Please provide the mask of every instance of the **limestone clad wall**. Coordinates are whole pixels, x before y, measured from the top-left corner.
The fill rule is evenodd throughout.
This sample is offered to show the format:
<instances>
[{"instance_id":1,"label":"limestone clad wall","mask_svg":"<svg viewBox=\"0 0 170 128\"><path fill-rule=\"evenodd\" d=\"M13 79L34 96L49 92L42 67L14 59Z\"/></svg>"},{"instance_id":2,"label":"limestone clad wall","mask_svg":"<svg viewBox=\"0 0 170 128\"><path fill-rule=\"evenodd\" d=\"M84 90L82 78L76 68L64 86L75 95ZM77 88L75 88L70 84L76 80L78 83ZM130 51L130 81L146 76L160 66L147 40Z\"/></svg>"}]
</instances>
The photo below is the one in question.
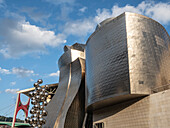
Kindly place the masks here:
<instances>
[{"instance_id":1,"label":"limestone clad wall","mask_svg":"<svg viewBox=\"0 0 170 128\"><path fill-rule=\"evenodd\" d=\"M115 105L109 107L94 111L93 115L93 119L94 123L92 124L104 122L104 128L169 128L170 126L170 89L157 93L153 94L149 96L142 98L140 98L123 103Z\"/></svg>"}]
</instances>

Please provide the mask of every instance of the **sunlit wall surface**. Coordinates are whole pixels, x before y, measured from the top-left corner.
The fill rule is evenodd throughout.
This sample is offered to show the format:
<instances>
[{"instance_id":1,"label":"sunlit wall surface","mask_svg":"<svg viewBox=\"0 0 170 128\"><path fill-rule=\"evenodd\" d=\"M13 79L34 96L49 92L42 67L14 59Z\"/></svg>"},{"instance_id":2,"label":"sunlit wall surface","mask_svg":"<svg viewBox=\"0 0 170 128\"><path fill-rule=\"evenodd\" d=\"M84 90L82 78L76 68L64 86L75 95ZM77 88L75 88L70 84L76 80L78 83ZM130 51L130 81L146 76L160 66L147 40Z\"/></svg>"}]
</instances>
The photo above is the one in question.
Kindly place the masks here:
<instances>
[{"instance_id":1,"label":"sunlit wall surface","mask_svg":"<svg viewBox=\"0 0 170 128\"><path fill-rule=\"evenodd\" d=\"M96 104L100 106L103 102L101 101L114 102L118 102L123 99L128 99L129 97L133 97L141 95L146 95L150 94L152 88L165 85L169 83L170 77L170 65L168 65L168 61L170 64L170 38L165 29L157 22L151 19L141 15L132 13L125 13L115 18L108 19L100 24L98 26L93 34L89 38L86 45L86 72L87 100L87 107Z\"/></svg>"}]
</instances>

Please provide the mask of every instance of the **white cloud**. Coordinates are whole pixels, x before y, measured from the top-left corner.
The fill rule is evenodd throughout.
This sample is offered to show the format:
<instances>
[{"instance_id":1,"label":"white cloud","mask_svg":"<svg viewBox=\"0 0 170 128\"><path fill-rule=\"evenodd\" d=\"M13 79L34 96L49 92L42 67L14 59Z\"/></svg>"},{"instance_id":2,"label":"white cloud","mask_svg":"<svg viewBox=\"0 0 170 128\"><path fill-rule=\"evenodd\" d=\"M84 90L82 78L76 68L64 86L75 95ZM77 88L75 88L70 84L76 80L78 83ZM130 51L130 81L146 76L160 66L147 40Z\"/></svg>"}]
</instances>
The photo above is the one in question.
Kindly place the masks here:
<instances>
[{"instance_id":1,"label":"white cloud","mask_svg":"<svg viewBox=\"0 0 170 128\"><path fill-rule=\"evenodd\" d=\"M31 79L28 81L32 82L35 80Z\"/></svg>"},{"instance_id":2,"label":"white cloud","mask_svg":"<svg viewBox=\"0 0 170 128\"><path fill-rule=\"evenodd\" d=\"M12 74L16 75L20 77L26 77L31 75L35 75L34 76L39 74L35 74L33 70L29 70L21 67L17 68L15 67L10 70L6 69L2 69L0 66L0 73L3 74L8 74L6 75L11 74Z\"/></svg>"},{"instance_id":3,"label":"white cloud","mask_svg":"<svg viewBox=\"0 0 170 128\"><path fill-rule=\"evenodd\" d=\"M46 48L47 46L54 47L58 46L59 44L64 43L66 42L65 37L66 39L65 35L61 34L55 35L56 34L52 31L49 31L31 24L28 22L22 21L24 22L7 19L2 21L0 21L0 36L4 37L3 38L0 43L0 53L4 55L6 58L22 56L22 55L26 55L32 53L46 53Z\"/></svg>"},{"instance_id":4,"label":"white cloud","mask_svg":"<svg viewBox=\"0 0 170 128\"><path fill-rule=\"evenodd\" d=\"M51 16L51 14L47 14L40 11L36 8L34 7L26 7L18 9L22 12L26 13L30 18L36 22L39 22L43 24L43 25L47 25L46 24L47 19Z\"/></svg>"},{"instance_id":5,"label":"white cloud","mask_svg":"<svg viewBox=\"0 0 170 128\"><path fill-rule=\"evenodd\" d=\"M14 81L10 83L12 87L13 86L16 85L16 82Z\"/></svg>"},{"instance_id":6,"label":"white cloud","mask_svg":"<svg viewBox=\"0 0 170 128\"><path fill-rule=\"evenodd\" d=\"M0 78L0 82L2 80L1 76Z\"/></svg>"},{"instance_id":7,"label":"white cloud","mask_svg":"<svg viewBox=\"0 0 170 128\"><path fill-rule=\"evenodd\" d=\"M146 15L164 24L168 24L170 21L170 3L161 3L161 2L157 4L153 4L149 5L151 4L145 4L148 5L148 8L146 8L145 15Z\"/></svg>"},{"instance_id":8,"label":"white cloud","mask_svg":"<svg viewBox=\"0 0 170 128\"><path fill-rule=\"evenodd\" d=\"M118 16L119 15L124 12L131 12L141 14L147 16L156 20L161 23L166 24L168 24L170 21L170 3L161 3L163 2L156 3L153 1L147 1L149 2L143 1L135 7L136 6L127 5L123 7L117 6L119 5L115 5L111 8L113 9L98 9L97 11L97 15L94 20L95 20L95 22L99 23L105 19L107 18L114 17Z\"/></svg>"},{"instance_id":9,"label":"white cloud","mask_svg":"<svg viewBox=\"0 0 170 128\"><path fill-rule=\"evenodd\" d=\"M60 73L60 71L55 72L57 73L52 73L48 75L52 77L57 76L58 77Z\"/></svg>"},{"instance_id":10,"label":"white cloud","mask_svg":"<svg viewBox=\"0 0 170 128\"><path fill-rule=\"evenodd\" d=\"M24 68L14 68L16 67L12 68L12 73L17 75L21 77L26 77L34 74L34 71L33 70L29 70Z\"/></svg>"},{"instance_id":11,"label":"white cloud","mask_svg":"<svg viewBox=\"0 0 170 128\"><path fill-rule=\"evenodd\" d=\"M76 21L68 22L65 24L64 30L64 33L67 35L84 36L86 36L86 35L94 30L96 24L93 22L91 18L87 19L79 20Z\"/></svg>"},{"instance_id":12,"label":"white cloud","mask_svg":"<svg viewBox=\"0 0 170 128\"><path fill-rule=\"evenodd\" d=\"M115 17L119 15L124 12L132 12L145 15L154 19L164 24L169 24L170 22L170 3L164 3L162 2L156 3L152 1L143 1L136 6L128 5L126 5L122 7L118 5L114 5L111 9L107 9L105 8L96 10L96 16L72 21L70 20L63 25L62 32L55 34L55 32L44 29L34 25L32 25L28 22L26 22L24 18L14 13L10 13L7 15L10 15L14 17L19 17L17 21L15 18L15 20L9 19L0 20L0 36L4 38L2 39L0 43L0 53L4 55L6 58L17 57L30 54L43 54L47 53L47 47L56 47L62 43L66 43L66 40L68 36L73 35L71 36L83 37L91 33L95 30L96 25L106 19L111 17ZM61 10L61 15L66 18L69 13L69 10L72 11L72 9L73 5L70 5L76 1L72 0L45 0L48 2L52 3L56 5L61 5L61 7L66 7L62 9ZM87 7L83 7L78 11L85 11ZM66 4L70 4L67 7Z\"/></svg>"},{"instance_id":13,"label":"white cloud","mask_svg":"<svg viewBox=\"0 0 170 128\"><path fill-rule=\"evenodd\" d=\"M0 8L3 7L4 1L5 0L0 0Z\"/></svg>"},{"instance_id":14,"label":"white cloud","mask_svg":"<svg viewBox=\"0 0 170 128\"><path fill-rule=\"evenodd\" d=\"M3 74L10 74L12 73L8 70L6 69L2 69L0 66L0 73Z\"/></svg>"},{"instance_id":15,"label":"white cloud","mask_svg":"<svg viewBox=\"0 0 170 128\"><path fill-rule=\"evenodd\" d=\"M55 5L68 4L72 4L76 1L74 0L43 0L50 3L51 3Z\"/></svg>"},{"instance_id":16,"label":"white cloud","mask_svg":"<svg viewBox=\"0 0 170 128\"><path fill-rule=\"evenodd\" d=\"M69 20L69 15L72 11L73 13L73 7L71 6L62 5L61 10L60 8L61 11L59 15L57 16L57 20L60 20L65 21Z\"/></svg>"},{"instance_id":17,"label":"white cloud","mask_svg":"<svg viewBox=\"0 0 170 128\"><path fill-rule=\"evenodd\" d=\"M83 7L78 10L83 13L87 10L87 7Z\"/></svg>"},{"instance_id":18,"label":"white cloud","mask_svg":"<svg viewBox=\"0 0 170 128\"><path fill-rule=\"evenodd\" d=\"M110 9L102 8L104 9L97 9L96 12L96 16L93 18L91 17L83 19L72 21L67 22L64 27L63 32L63 34L68 36L71 35L77 36L80 37L85 36L88 34L93 32L97 24L108 18L113 17L115 17L123 13L124 12L131 12L140 14L145 15L154 19L160 22L161 23L167 24L170 23L170 3L160 3L162 2L156 3L152 1L148 2L143 1L136 6L126 5L122 7L118 6L120 5L115 5Z\"/></svg>"},{"instance_id":19,"label":"white cloud","mask_svg":"<svg viewBox=\"0 0 170 128\"><path fill-rule=\"evenodd\" d=\"M95 23L99 23L106 19L113 16L112 15L112 14L109 9L104 9L106 8L102 9L97 9L96 11L97 15L94 17L94 21Z\"/></svg>"},{"instance_id":20,"label":"white cloud","mask_svg":"<svg viewBox=\"0 0 170 128\"><path fill-rule=\"evenodd\" d=\"M16 94L18 90L19 92L19 89L6 89L5 92L7 93Z\"/></svg>"}]
</instances>

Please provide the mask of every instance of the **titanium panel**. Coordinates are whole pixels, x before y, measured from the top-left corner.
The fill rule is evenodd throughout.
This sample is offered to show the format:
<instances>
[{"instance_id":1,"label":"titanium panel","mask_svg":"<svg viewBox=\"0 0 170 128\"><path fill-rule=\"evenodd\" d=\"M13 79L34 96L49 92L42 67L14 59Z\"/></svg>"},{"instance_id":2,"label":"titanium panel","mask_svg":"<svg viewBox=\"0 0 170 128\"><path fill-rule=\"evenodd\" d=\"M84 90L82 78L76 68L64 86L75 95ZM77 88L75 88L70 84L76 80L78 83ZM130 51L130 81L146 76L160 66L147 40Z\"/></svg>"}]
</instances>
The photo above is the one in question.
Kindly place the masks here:
<instances>
[{"instance_id":1,"label":"titanium panel","mask_svg":"<svg viewBox=\"0 0 170 128\"><path fill-rule=\"evenodd\" d=\"M163 26L157 22L147 17L138 14L130 13L126 13L126 29L127 33L128 55L129 65L130 79L131 93L134 94L149 94L151 90L152 89L156 88L159 86L163 86L170 83L170 38L168 34Z\"/></svg>"},{"instance_id":2,"label":"titanium panel","mask_svg":"<svg viewBox=\"0 0 170 128\"><path fill-rule=\"evenodd\" d=\"M87 99L87 105L88 109L96 109L102 107L105 105L113 104L137 97L150 94L152 89L159 86L163 86L170 83L170 38L168 34L161 24L147 17L137 14L126 12L115 18L108 19L102 22L96 30L89 38L86 44L86 73Z\"/></svg>"},{"instance_id":3,"label":"titanium panel","mask_svg":"<svg viewBox=\"0 0 170 128\"><path fill-rule=\"evenodd\" d=\"M85 106L85 98L84 100L85 95L84 84L85 66L85 62L84 57L81 50L79 53L79 51L72 48L73 49L67 49L64 54L59 60L60 66L60 73L59 86L56 92L56 93L52 99L49 103L47 107L48 114L46 118L47 121L46 124L42 127L47 128L70 128L70 121L72 121L72 127L76 128L80 128L82 126L84 117ZM69 118L72 116L74 118ZM75 55L74 57L72 56Z\"/></svg>"},{"instance_id":4,"label":"titanium panel","mask_svg":"<svg viewBox=\"0 0 170 128\"><path fill-rule=\"evenodd\" d=\"M87 104L88 108L94 107L93 105L98 103L98 107L101 107L101 105L105 105L101 102L103 101L114 97L130 94L129 80L128 59L126 33L126 31L125 14L123 14L113 19L108 22L104 22L103 26L98 27L96 31L91 35L86 44L86 79L87 93L88 99ZM111 101L107 102L108 103Z\"/></svg>"}]
</instances>

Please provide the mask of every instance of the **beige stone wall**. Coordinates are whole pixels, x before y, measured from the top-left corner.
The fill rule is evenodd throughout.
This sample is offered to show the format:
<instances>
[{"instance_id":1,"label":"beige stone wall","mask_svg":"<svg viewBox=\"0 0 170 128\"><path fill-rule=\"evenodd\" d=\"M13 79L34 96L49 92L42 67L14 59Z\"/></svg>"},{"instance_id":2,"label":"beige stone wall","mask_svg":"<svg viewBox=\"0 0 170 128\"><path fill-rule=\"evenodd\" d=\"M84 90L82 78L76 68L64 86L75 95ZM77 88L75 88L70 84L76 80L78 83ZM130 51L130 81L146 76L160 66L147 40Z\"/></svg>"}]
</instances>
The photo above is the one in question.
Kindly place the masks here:
<instances>
[{"instance_id":1,"label":"beige stone wall","mask_svg":"<svg viewBox=\"0 0 170 128\"><path fill-rule=\"evenodd\" d=\"M139 99L140 98L133 100L127 102L115 105L109 107L94 111L93 116L94 125L96 123L104 122L104 128L169 128L170 126L170 89L165 91L153 94L149 96Z\"/></svg>"}]
</instances>

